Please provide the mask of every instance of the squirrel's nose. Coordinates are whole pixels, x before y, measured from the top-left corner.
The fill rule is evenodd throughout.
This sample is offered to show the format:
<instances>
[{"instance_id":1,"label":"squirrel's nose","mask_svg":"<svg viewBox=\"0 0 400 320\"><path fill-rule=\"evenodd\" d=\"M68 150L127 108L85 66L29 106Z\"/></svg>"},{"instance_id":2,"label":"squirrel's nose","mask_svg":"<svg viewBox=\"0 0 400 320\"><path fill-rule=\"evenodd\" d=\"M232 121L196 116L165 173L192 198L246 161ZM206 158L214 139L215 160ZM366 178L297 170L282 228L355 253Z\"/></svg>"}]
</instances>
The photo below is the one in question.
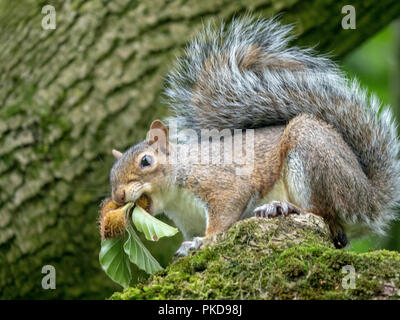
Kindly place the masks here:
<instances>
[{"instance_id":1,"label":"squirrel's nose","mask_svg":"<svg viewBox=\"0 0 400 320\"><path fill-rule=\"evenodd\" d=\"M113 192L113 201L117 203L117 204L121 204L121 205L125 203L126 198L125 197L125 191L122 189L120 189Z\"/></svg>"}]
</instances>

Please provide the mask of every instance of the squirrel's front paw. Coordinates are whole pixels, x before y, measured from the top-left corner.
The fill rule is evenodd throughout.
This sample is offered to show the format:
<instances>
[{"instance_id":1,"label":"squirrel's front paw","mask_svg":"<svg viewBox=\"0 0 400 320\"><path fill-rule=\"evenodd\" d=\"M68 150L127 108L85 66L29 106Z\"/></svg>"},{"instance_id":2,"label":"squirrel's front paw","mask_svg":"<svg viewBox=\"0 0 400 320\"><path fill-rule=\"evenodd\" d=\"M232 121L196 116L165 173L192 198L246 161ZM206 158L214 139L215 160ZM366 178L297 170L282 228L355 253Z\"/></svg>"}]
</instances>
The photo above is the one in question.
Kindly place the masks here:
<instances>
[{"instance_id":1,"label":"squirrel's front paw","mask_svg":"<svg viewBox=\"0 0 400 320\"><path fill-rule=\"evenodd\" d=\"M286 216L290 214L300 214L302 210L298 208L292 204L288 202L284 201L273 201L271 202L263 205L254 209L255 216L260 217L269 218L273 218L281 215Z\"/></svg>"},{"instance_id":2,"label":"squirrel's front paw","mask_svg":"<svg viewBox=\"0 0 400 320\"><path fill-rule=\"evenodd\" d=\"M175 252L175 256L187 256L190 250L195 250L199 249L202 245L203 243L203 239L200 237L196 237L191 241L184 241L181 245L179 249Z\"/></svg>"}]
</instances>

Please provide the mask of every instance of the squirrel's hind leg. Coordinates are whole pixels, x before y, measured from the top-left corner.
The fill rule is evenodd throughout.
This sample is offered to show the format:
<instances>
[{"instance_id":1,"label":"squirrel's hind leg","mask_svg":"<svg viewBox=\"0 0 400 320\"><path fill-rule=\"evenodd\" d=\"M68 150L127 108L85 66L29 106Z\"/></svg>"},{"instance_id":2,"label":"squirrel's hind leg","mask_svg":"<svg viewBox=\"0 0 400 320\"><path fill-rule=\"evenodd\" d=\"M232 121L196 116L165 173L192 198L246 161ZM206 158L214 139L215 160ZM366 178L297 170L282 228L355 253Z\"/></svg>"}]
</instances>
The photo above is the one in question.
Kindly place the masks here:
<instances>
[{"instance_id":1,"label":"squirrel's hind leg","mask_svg":"<svg viewBox=\"0 0 400 320\"><path fill-rule=\"evenodd\" d=\"M287 188L288 198L307 212L311 212L322 217L329 227L335 248L344 248L348 242L343 226L343 222L355 222L362 219L361 213L368 213L368 208L365 204L370 192L368 180L359 163L356 156L340 135L334 128L322 121L306 115L301 115L291 121L285 129L280 142L282 149L286 151L283 155L282 177Z\"/></svg>"},{"instance_id":2,"label":"squirrel's hind leg","mask_svg":"<svg viewBox=\"0 0 400 320\"><path fill-rule=\"evenodd\" d=\"M340 223L335 219L333 214L329 215L327 215L323 216L323 217L329 228L334 246L336 247L334 248L340 249L344 248L349 242L346 235L345 231L341 223Z\"/></svg>"}]
</instances>

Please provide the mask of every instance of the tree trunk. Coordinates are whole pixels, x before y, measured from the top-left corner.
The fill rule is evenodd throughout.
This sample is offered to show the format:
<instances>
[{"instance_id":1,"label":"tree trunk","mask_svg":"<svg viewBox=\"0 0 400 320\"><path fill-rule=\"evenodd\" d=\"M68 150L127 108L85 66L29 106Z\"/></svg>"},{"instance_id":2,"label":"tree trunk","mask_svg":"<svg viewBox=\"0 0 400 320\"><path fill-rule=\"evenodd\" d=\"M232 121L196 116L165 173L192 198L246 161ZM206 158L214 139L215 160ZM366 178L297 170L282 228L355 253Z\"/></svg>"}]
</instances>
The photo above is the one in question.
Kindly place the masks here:
<instances>
[{"instance_id":1,"label":"tree trunk","mask_svg":"<svg viewBox=\"0 0 400 320\"><path fill-rule=\"evenodd\" d=\"M164 77L175 57L193 34L200 29L202 22L217 17L229 20L234 14L242 14L249 10L266 17L285 12L281 19L285 22L295 22L300 45L317 45L317 49L341 57L372 35L400 14L400 2L396 0L386 1L360 1L355 5L357 16L357 30L343 30L341 26L341 8L348 2L333 0L321 1L279 0L266 1L250 0L237 1L223 0L154 0L150 1L102 0L48 1L26 0L12 1L0 0L0 256L0 298L104 298L116 288L103 272L98 262L99 238L96 222L99 201L109 193L108 174L113 162L110 151L113 147L123 150L144 137L145 130L152 119L166 115L167 109L159 100ZM43 30L41 8L47 4L55 5L56 13L56 30ZM56 290L42 290L42 266L50 264L56 268Z\"/></svg>"}]
</instances>

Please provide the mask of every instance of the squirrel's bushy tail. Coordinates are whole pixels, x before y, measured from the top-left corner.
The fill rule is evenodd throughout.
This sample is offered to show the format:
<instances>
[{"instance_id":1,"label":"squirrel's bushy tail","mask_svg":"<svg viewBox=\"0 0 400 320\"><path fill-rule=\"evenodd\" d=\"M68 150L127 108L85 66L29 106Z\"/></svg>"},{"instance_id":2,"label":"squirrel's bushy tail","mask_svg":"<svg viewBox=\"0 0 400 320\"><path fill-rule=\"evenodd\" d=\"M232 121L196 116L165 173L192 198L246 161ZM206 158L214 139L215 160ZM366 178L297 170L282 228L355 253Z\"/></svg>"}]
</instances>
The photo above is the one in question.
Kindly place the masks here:
<instances>
[{"instance_id":1,"label":"squirrel's bushy tail","mask_svg":"<svg viewBox=\"0 0 400 320\"><path fill-rule=\"evenodd\" d=\"M369 180L377 203L370 205L371 215L365 216L366 222L379 232L394 216L393 209L400 199L400 166L398 158L399 144L390 108L382 107L376 96L368 96L355 80L347 80L333 62L325 57L317 56L311 51L289 46L291 27L283 26L275 20L244 18L235 20L226 29L224 25L217 29L208 26L187 48L185 56L179 60L178 66L168 77L168 86L165 92L176 115L182 125L193 129L212 128L222 129L229 128L254 128L277 124L284 124L300 114L310 114L322 119L333 126L343 137L356 154L360 164Z\"/></svg>"}]
</instances>

